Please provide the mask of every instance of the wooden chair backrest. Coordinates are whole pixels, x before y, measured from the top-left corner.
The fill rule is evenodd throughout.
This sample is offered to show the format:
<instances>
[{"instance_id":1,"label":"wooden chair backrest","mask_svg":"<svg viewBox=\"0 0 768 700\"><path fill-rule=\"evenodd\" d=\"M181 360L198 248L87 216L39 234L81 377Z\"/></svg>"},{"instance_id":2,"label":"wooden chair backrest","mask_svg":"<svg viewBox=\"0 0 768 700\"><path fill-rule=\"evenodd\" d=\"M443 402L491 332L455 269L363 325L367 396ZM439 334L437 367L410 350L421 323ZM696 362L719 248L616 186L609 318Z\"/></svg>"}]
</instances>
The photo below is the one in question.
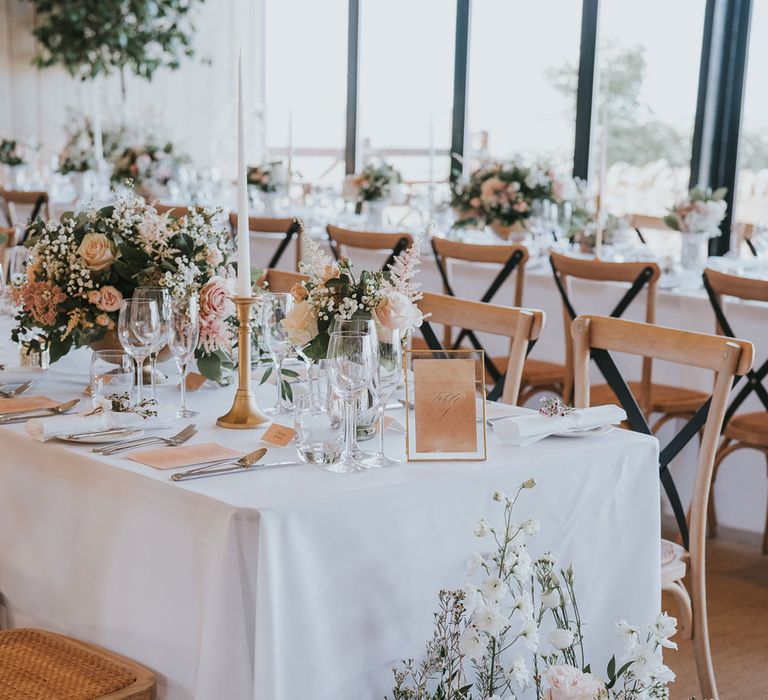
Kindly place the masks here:
<instances>
[{"instance_id":1,"label":"wooden chair backrest","mask_svg":"<svg viewBox=\"0 0 768 700\"><path fill-rule=\"evenodd\" d=\"M9 251L17 244L16 237L16 227L4 227L0 226L0 267L4 274L4 279L8 281Z\"/></svg>"},{"instance_id":2,"label":"wooden chair backrest","mask_svg":"<svg viewBox=\"0 0 768 700\"><path fill-rule=\"evenodd\" d=\"M388 232L369 232L345 229L331 225L327 225L327 232L330 239L335 242L337 246L371 250L391 251L402 238L407 238L410 247L413 243L413 238L410 233Z\"/></svg>"},{"instance_id":3,"label":"wooden chair backrest","mask_svg":"<svg viewBox=\"0 0 768 700\"><path fill-rule=\"evenodd\" d=\"M638 229L669 230L669 228L661 216L660 217L642 214L632 213L625 216L630 227Z\"/></svg>"},{"instance_id":4,"label":"wooden chair backrest","mask_svg":"<svg viewBox=\"0 0 768 700\"><path fill-rule=\"evenodd\" d=\"M272 292L279 293L288 293L294 285L303 281L307 281L310 278L306 275L291 271L270 268L266 270L262 276L257 280L257 286L262 287Z\"/></svg>"},{"instance_id":5,"label":"wooden chair backrest","mask_svg":"<svg viewBox=\"0 0 768 700\"><path fill-rule=\"evenodd\" d=\"M725 273L708 268L703 273L715 294L719 297L725 295L747 300L768 302L768 280L743 277L738 275Z\"/></svg>"},{"instance_id":6,"label":"wooden chair backrest","mask_svg":"<svg viewBox=\"0 0 768 700\"><path fill-rule=\"evenodd\" d=\"M429 322L460 327L504 337L511 338L510 347L506 369L506 376L501 401L513 405L517 402L527 350L530 343L538 338L545 323L544 311L504 306L461 299L447 295L425 292L418 304L423 314L429 314Z\"/></svg>"},{"instance_id":7,"label":"wooden chair backrest","mask_svg":"<svg viewBox=\"0 0 768 700\"><path fill-rule=\"evenodd\" d=\"M12 190L0 189L0 208L2 208L6 223L10 226L17 224L26 224L27 220L21 221L17 220L16 206L20 206L29 207L34 209L39 200L42 204L40 213L44 213L44 220L48 221L50 218L49 197L47 192L43 191L34 191Z\"/></svg>"},{"instance_id":8,"label":"wooden chair backrest","mask_svg":"<svg viewBox=\"0 0 768 700\"><path fill-rule=\"evenodd\" d=\"M187 217L192 207L187 206L171 205L156 203L155 202L154 207L158 214L164 215L165 214L169 214L178 219Z\"/></svg>"},{"instance_id":9,"label":"wooden chair backrest","mask_svg":"<svg viewBox=\"0 0 768 700\"><path fill-rule=\"evenodd\" d=\"M516 251L520 251L523 256L517 266L516 273L514 304L519 307L522 303L522 299L524 280L524 269L529 256L527 249L521 245L485 245L454 241L439 237L435 237L431 240L437 252L444 261L455 260L483 263L493 263L503 266Z\"/></svg>"},{"instance_id":10,"label":"wooden chair backrest","mask_svg":"<svg viewBox=\"0 0 768 700\"><path fill-rule=\"evenodd\" d=\"M611 262L594 259L581 259L552 252L549 256L560 274L569 296L571 296L571 278L605 282L620 282L632 284L644 269L651 268L652 274L647 284L645 323L655 324L657 285L661 272L659 266L652 262ZM574 379L572 360L573 347L570 329L572 320L564 304L563 311L566 351L566 361L565 396L570 395ZM652 359L644 358L642 364L640 405L645 407L649 404L652 378Z\"/></svg>"},{"instance_id":11,"label":"wooden chair backrest","mask_svg":"<svg viewBox=\"0 0 768 700\"><path fill-rule=\"evenodd\" d=\"M295 219L292 217L249 217L248 222L249 231L255 233L286 234L293 224ZM296 236L296 242L295 269L298 270L302 257L302 244L303 228L301 228ZM238 216L237 212L231 212L229 218L231 229L235 235L237 231L238 221Z\"/></svg>"}]
</instances>

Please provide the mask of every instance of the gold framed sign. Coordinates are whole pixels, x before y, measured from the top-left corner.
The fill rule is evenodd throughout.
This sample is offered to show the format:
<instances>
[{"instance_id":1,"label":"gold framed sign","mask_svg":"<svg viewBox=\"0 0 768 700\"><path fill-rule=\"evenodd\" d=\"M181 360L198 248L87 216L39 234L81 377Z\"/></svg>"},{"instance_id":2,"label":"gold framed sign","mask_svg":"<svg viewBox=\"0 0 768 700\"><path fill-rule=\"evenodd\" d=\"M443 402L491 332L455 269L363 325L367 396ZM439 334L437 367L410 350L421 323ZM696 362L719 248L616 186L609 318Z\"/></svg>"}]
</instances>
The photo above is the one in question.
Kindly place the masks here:
<instances>
[{"instance_id":1,"label":"gold framed sign","mask_svg":"<svg viewBox=\"0 0 768 700\"><path fill-rule=\"evenodd\" d=\"M408 461L484 461L487 457L485 375L483 350L461 350L405 350L406 375L405 380L406 404L406 452Z\"/></svg>"}]
</instances>

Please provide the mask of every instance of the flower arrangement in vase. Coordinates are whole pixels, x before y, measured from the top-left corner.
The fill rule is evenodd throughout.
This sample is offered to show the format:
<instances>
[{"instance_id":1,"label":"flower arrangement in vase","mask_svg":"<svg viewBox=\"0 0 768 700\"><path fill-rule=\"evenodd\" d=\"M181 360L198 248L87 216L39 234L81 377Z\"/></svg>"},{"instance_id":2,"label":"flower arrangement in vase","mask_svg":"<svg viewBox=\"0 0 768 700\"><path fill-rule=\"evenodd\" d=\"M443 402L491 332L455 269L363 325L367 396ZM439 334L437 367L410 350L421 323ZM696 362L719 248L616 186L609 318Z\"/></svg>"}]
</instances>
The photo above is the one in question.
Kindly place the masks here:
<instances>
[{"instance_id":1,"label":"flower arrangement in vase","mask_svg":"<svg viewBox=\"0 0 768 700\"><path fill-rule=\"evenodd\" d=\"M65 175L75 173L82 173L96 169L94 132L91 120L87 117L80 117L76 116L68 122L75 125L66 129L67 139L58 156L58 172ZM104 158L107 162L112 162L122 152L130 135L128 128L122 125L116 125L104 128L102 134Z\"/></svg>"},{"instance_id":2,"label":"flower arrangement in vase","mask_svg":"<svg viewBox=\"0 0 768 700\"><path fill-rule=\"evenodd\" d=\"M120 198L114 206L64 213L59 222L44 223L39 219L30 224L26 244L30 253L24 275L14 283L12 294L20 309L12 336L14 342L24 342L26 336L41 334L50 350L51 361L55 362L74 348L107 341L114 333L121 301L131 296L136 286L157 286L166 288L173 298L198 293L200 312L200 336L196 356L200 372L210 379L221 381L223 368L232 367L231 352L236 333L232 296L235 280L231 238L225 225L217 223L217 211L197 209L180 219L160 214L140 197L129 194Z\"/></svg>"},{"instance_id":3,"label":"flower arrangement in vase","mask_svg":"<svg viewBox=\"0 0 768 700\"><path fill-rule=\"evenodd\" d=\"M25 164L24 150L21 143L17 140L13 139L2 139L0 142L0 164L11 167L21 166Z\"/></svg>"},{"instance_id":4,"label":"flower arrangement in vase","mask_svg":"<svg viewBox=\"0 0 768 700\"><path fill-rule=\"evenodd\" d=\"M350 186L356 202L357 213L361 213L363 203L380 202L388 200L392 194L392 186L402 181L400 172L384 161L378 161L367 164L361 172L350 179Z\"/></svg>"},{"instance_id":5,"label":"flower arrangement in vase","mask_svg":"<svg viewBox=\"0 0 768 700\"><path fill-rule=\"evenodd\" d=\"M257 166L248 166L247 171L247 185L259 191L265 193L273 193L278 191L285 183L285 175L282 161L277 160L263 163Z\"/></svg>"},{"instance_id":6,"label":"flower arrangement in vase","mask_svg":"<svg viewBox=\"0 0 768 700\"><path fill-rule=\"evenodd\" d=\"M419 240L417 236L413 246L399 255L387 271L363 271L356 277L349 259L343 258L336 262L322 252L317 242L310 238L306 240L305 261L300 264L301 272L308 275L309 279L296 284L291 291L296 303L283 321L293 347L301 348L301 353L311 361L326 358L331 330L335 319L373 318L381 332L386 333L386 329L399 329L403 335L420 326L423 318L416 303L420 297L419 287L414 278L420 264Z\"/></svg>"},{"instance_id":7,"label":"flower arrangement in vase","mask_svg":"<svg viewBox=\"0 0 768 700\"><path fill-rule=\"evenodd\" d=\"M137 192L143 196L150 198L155 194L158 186L165 187L176 174L180 164L187 159L175 153L173 144L169 142L161 146L150 140L147 144L126 147L115 157L111 179L114 183L120 183L131 180Z\"/></svg>"},{"instance_id":8,"label":"flower arrangement in vase","mask_svg":"<svg viewBox=\"0 0 768 700\"><path fill-rule=\"evenodd\" d=\"M684 269L694 270L701 269L705 266L707 255L708 239L721 236L720 225L726 215L727 204L724 199L728 188L719 188L713 192L708 188L692 188L686 197L677 202L664 217L665 224L671 229L680 232L682 236L681 264Z\"/></svg>"},{"instance_id":9,"label":"flower arrangement in vase","mask_svg":"<svg viewBox=\"0 0 768 700\"><path fill-rule=\"evenodd\" d=\"M526 539L537 534L541 526L533 518L517 524L512 521L513 510L521 494L536 485L532 478L517 487L511 496L495 491L492 498L504 507L503 522L497 527L482 519L475 526L475 537L491 546L473 555L467 563L467 584L461 589L440 591L433 638L427 643L425 658L419 663L409 659L394 669L393 700L431 700L438 698L461 700L512 700L529 691L538 700L639 700L668 697L667 684L676 677L663 663L662 648L677 648L670 638L676 633L676 620L663 613L649 624L636 628L622 620L616 625L625 647L619 659L612 657L602 678L594 674L585 657L584 624L576 600L576 579L572 567L559 568L549 552L535 559L529 554ZM547 645L540 639L545 633Z\"/></svg>"}]
</instances>

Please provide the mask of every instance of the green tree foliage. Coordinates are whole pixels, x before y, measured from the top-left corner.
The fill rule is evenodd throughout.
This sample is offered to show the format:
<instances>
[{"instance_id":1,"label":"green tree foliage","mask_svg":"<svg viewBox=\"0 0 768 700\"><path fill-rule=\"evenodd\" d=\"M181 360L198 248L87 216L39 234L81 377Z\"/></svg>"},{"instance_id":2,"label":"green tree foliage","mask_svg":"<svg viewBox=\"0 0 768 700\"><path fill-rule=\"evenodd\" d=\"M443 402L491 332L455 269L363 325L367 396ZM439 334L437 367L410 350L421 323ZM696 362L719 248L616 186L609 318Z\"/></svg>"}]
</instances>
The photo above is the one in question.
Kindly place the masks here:
<instances>
[{"instance_id":1,"label":"green tree foliage","mask_svg":"<svg viewBox=\"0 0 768 700\"><path fill-rule=\"evenodd\" d=\"M27 0L35 6L38 22L33 32L40 46L33 62L40 68L61 64L72 76L85 80L127 69L149 81L157 69L164 67L177 70L183 58L193 56L194 52L191 42L194 30L190 15L193 6L203 0Z\"/></svg>"}]
</instances>

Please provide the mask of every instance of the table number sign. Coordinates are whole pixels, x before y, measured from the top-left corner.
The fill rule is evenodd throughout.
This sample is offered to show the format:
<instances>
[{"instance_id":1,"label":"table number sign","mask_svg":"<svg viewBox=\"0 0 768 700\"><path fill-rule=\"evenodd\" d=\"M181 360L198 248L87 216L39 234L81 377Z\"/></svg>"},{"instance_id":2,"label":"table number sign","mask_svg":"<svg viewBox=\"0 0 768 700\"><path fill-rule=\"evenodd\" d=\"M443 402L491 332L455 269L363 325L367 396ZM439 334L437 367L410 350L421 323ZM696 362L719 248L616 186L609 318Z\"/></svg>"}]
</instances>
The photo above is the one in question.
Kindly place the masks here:
<instances>
[{"instance_id":1,"label":"table number sign","mask_svg":"<svg viewBox=\"0 0 768 700\"><path fill-rule=\"evenodd\" d=\"M406 419L406 448L408 461L457 460L486 460L486 434L485 377L482 351L470 350L428 351L406 351L407 364L411 369L406 375L407 414Z\"/></svg>"}]
</instances>

